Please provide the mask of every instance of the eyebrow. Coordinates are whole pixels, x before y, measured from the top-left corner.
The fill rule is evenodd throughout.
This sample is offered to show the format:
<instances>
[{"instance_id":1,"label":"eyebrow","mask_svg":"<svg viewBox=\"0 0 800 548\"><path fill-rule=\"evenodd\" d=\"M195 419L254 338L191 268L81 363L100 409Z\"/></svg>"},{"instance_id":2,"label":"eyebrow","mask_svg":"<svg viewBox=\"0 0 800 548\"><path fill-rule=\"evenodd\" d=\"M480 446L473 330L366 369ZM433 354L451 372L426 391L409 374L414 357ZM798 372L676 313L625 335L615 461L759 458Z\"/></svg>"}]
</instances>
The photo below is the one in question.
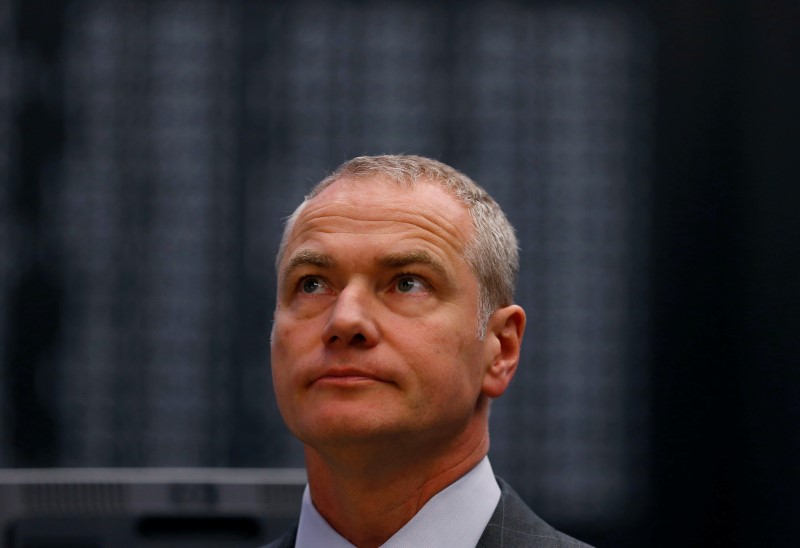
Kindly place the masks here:
<instances>
[{"instance_id":1,"label":"eyebrow","mask_svg":"<svg viewBox=\"0 0 800 548\"><path fill-rule=\"evenodd\" d=\"M336 261L330 255L308 250L301 250L295 254L290 258L286 267L283 272L284 277L288 275L295 270L303 266L315 266L321 268L330 268L336 266Z\"/></svg>"},{"instance_id":2,"label":"eyebrow","mask_svg":"<svg viewBox=\"0 0 800 548\"><path fill-rule=\"evenodd\" d=\"M381 256L376 259L376 263L382 266L390 268L401 268L413 265L421 265L430 268L438 273L446 276L447 272L443 265L428 252L421 250L416 250L403 253L392 254Z\"/></svg>"},{"instance_id":3,"label":"eyebrow","mask_svg":"<svg viewBox=\"0 0 800 548\"><path fill-rule=\"evenodd\" d=\"M415 250L407 252L390 254L377 257L374 261L380 266L397 269L413 265L420 265L425 266L443 275L447 275L447 271L442 264L426 251L422 250ZM337 264L334 258L330 255L309 250L302 250L291 256L283 273L286 277L293 271L304 266L313 266L321 268L333 268Z\"/></svg>"}]
</instances>

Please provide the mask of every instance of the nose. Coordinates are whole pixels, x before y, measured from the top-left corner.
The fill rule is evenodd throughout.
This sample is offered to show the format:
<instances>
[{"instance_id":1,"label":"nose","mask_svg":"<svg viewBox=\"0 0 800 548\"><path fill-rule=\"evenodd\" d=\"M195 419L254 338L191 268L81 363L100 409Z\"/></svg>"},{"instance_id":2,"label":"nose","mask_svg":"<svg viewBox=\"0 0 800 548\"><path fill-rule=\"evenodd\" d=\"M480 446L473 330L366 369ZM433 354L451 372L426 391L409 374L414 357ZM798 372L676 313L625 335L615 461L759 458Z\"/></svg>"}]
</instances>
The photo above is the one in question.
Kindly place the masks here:
<instances>
[{"instance_id":1,"label":"nose","mask_svg":"<svg viewBox=\"0 0 800 548\"><path fill-rule=\"evenodd\" d=\"M375 308L376 304L370 291L366 287L355 285L348 285L338 294L335 305L331 309L330 316L322 334L323 344L329 347L346 347L353 346L367 348L374 346L379 340L379 330L374 317Z\"/></svg>"}]
</instances>

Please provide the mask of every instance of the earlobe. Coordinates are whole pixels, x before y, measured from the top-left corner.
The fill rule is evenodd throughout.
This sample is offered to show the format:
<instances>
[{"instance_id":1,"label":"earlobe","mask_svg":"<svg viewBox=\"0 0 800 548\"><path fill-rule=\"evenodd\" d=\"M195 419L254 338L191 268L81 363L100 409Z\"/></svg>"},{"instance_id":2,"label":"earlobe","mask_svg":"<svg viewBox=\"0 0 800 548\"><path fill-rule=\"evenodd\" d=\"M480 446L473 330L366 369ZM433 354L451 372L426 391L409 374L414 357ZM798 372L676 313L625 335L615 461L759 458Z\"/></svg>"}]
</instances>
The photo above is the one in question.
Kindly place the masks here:
<instances>
[{"instance_id":1,"label":"earlobe","mask_svg":"<svg viewBox=\"0 0 800 548\"><path fill-rule=\"evenodd\" d=\"M524 311L519 305L512 305L495 310L490 318L485 339L489 350L488 367L484 375L482 387L482 393L491 398L496 398L503 394L512 379L518 365L522 340L526 322L526 316Z\"/></svg>"}]
</instances>

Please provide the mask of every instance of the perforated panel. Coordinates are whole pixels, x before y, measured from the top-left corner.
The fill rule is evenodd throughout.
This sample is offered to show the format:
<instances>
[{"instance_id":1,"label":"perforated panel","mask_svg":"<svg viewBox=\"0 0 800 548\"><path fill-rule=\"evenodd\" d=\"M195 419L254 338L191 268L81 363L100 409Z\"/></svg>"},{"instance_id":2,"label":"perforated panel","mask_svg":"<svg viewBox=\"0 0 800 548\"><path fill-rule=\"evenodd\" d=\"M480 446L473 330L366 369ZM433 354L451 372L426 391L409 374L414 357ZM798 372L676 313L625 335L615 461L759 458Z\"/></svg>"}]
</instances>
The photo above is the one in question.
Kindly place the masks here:
<instances>
[{"instance_id":1,"label":"perforated panel","mask_svg":"<svg viewBox=\"0 0 800 548\"><path fill-rule=\"evenodd\" d=\"M518 299L530 316L522 362L512 390L493 407L493 467L550 518L591 521L634 511L644 488L647 425L644 405L647 307L641 298L649 182L652 54L646 23L633 13L613 6L473 2L454 10L416 2L360 3L230 3L219 1L116 2L87 0L71 3L64 26L63 63L66 130L62 172L48 197L48 226L63 261L64 302L58 362L59 446L63 465L271 465L302 465L302 452L283 427L270 393L268 343L274 288L273 259L283 222L311 185L346 158L365 153L417 153L440 158L472 176L499 200L518 230L523 250ZM10 229L0 218L0 239ZM8 92L0 83L0 107Z\"/></svg>"},{"instance_id":2,"label":"perforated panel","mask_svg":"<svg viewBox=\"0 0 800 548\"><path fill-rule=\"evenodd\" d=\"M13 103L12 74L14 57L11 3L1 3L0 8L0 181L10 181L13 149L12 128ZM11 208L9 197L10 184L0 184L0 349L6 348L7 342L8 297L13 264L12 237L11 231L13 224L10 218ZM9 447L7 435L9 427L0 420L0 466L6 465L11 455L5 448ZM5 391L0 390L0 410L4 410L6 414L10 411L5 396ZM5 368L0 367L0 386L6 386ZM6 360L1 354L0 360Z\"/></svg>"},{"instance_id":3,"label":"perforated panel","mask_svg":"<svg viewBox=\"0 0 800 548\"><path fill-rule=\"evenodd\" d=\"M236 158L232 143L234 100L230 68L235 62L229 13L221 3L159 2L151 5L132 3L121 9L110 3L85 3L74 13L68 43L66 66L70 75L67 102L75 121L67 142L67 176L62 188L60 215L64 247L70 249L68 274L72 286L64 351L65 387L63 398L65 458L71 463L122 463L154 465L224 463L228 457L226 427L231 421L230 366L233 241L236 229L231 208L236 196L232 175Z\"/></svg>"}]
</instances>

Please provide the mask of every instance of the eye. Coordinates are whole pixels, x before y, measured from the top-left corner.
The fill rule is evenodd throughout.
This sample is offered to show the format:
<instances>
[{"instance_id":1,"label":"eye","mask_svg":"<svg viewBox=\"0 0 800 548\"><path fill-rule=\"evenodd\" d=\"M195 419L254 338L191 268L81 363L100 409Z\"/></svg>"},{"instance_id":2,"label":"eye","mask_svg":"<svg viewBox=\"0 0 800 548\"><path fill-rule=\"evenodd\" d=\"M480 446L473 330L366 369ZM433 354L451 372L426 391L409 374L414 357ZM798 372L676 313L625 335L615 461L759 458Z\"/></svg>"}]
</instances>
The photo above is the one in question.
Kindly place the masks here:
<instances>
[{"instance_id":1,"label":"eye","mask_svg":"<svg viewBox=\"0 0 800 548\"><path fill-rule=\"evenodd\" d=\"M300 291L304 294L312 295L317 294L322 294L326 292L327 286L321 278L313 276L309 276L302 279L299 285Z\"/></svg>"},{"instance_id":2,"label":"eye","mask_svg":"<svg viewBox=\"0 0 800 548\"><path fill-rule=\"evenodd\" d=\"M417 293L425 291L427 289L426 284L416 276L404 275L397 279L396 286L396 290L401 293Z\"/></svg>"}]
</instances>

